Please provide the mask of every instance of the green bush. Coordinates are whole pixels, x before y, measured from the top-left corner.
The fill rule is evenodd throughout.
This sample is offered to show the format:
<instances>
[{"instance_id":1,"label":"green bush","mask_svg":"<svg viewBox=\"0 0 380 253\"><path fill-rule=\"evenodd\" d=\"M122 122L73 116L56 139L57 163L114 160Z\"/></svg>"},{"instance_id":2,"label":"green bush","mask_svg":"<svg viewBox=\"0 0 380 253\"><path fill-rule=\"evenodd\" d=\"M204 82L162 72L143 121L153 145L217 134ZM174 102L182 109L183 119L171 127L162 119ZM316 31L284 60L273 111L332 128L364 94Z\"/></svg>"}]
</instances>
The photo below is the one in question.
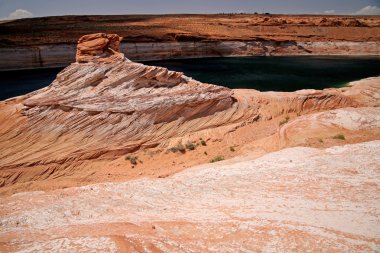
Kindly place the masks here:
<instances>
[{"instance_id":1,"label":"green bush","mask_svg":"<svg viewBox=\"0 0 380 253\"><path fill-rule=\"evenodd\" d=\"M178 149L176 147L172 147L167 150L174 153L178 152Z\"/></svg>"},{"instance_id":2,"label":"green bush","mask_svg":"<svg viewBox=\"0 0 380 253\"><path fill-rule=\"evenodd\" d=\"M134 155L129 155L124 159L131 161L129 162L133 165L137 165L138 157Z\"/></svg>"},{"instance_id":3,"label":"green bush","mask_svg":"<svg viewBox=\"0 0 380 253\"><path fill-rule=\"evenodd\" d=\"M345 140L345 136L342 134L338 134L334 136L333 139Z\"/></svg>"},{"instance_id":4,"label":"green bush","mask_svg":"<svg viewBox=\"0 0 380 253\"><path fill-rule=\"evenodd\" d=\"M184 145L183 145L180 141L177 145L169 149L171 152L175 153L179 152L184 153L186 152L186 149Z\"/></svg>"},{"instance_id":5,"label":"green bush","mask_svg":"<svg viewBox=\"0 0 380 253\"><path fill-rule=\"evenodd\" d=\"M191 150L195 150L196 146L191 142L188 141L185 146L186 146L186 149Z\"/></svg>"},{"instance_id":6,"label":"green bush","mask_svg":"<svg viewBox=\"0 0 380 253\"><path fill-rule=\"evenodd\" d=\"M285 119L279 122L279 126L283 125L287 123L288 123L289 119L290 119L288 115Z\"/></svg>"},{"instance_id":7,"label":"green bush","mask_svg":"<svg viewBox=\"0 0 380 253\"><path fill-rule=\"evenodd\" d=\"M224 160L224 157L220 155L217 156L210 160L210 163L213 163L218 162Z\"/></svg>"}]
</instances>

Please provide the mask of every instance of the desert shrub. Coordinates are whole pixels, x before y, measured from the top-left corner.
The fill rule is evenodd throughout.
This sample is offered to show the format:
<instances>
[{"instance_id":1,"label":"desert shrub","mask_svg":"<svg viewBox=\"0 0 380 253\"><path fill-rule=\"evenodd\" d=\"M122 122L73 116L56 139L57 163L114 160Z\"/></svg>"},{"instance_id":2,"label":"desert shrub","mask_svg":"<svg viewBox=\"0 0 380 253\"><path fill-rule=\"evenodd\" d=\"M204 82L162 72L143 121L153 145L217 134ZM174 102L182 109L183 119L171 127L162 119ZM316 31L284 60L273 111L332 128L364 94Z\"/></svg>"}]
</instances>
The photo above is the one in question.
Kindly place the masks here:
<instances>
[{"instance_id":1,"label":"desert shrub","mask_svg":"<svg viewBox=\"0 0 380 253\"><path fill-rule=\"evenodd\" d=\"M167 150L174 153L178 152L178 149L176 147L172 147Z\"/></svg>"},{"instance_id":2,"label":"desert shrub","mask_svg":"<svg viewBox=\"0 0 380 253\"><path fill-rule=\"evenodd\" d=\"M215 156L212 160L211 158L210 163L213 163L224 160L224 157L220 155L217 155L219 156Z\"/></svg>"},{"instance_id":3,"label":"desert shrub","mask_svg":"<svg viewBox=\"0 0 380 253\"><path fill-rule=\"evenodd\" d=\"M338 134L334 136L333 139L345 140L345 136L342 134Z\"/></svg>"},{"instance_id":4,"label":"desert shrub","mask_svg":"<svg viewBox=\"0 0 380 253\"><path fill-rule=\"evenodd\" d=\"M231 145L230 150L231 152L235 152L234 146L233 148Z\"/></svg>"},{"instance_id":5,"label":"desert shrub","mask_svg":"<svg viewBox=\"0 0 380 253\"><path fill-rule=\"evenodd\" d=\"M171 152L175 153L179 152L184 153L186 152L186 149L184 145L183 145L180 141L177 145L169 149Z\"/></svg>"},{"instance_id":6,"label":"desert shrub","mask_svg":"<svg viewBox=\"0 0 380 253\"><path fill-rule=\"evenodd\" d=\"M185 144L186 148L186 149L191 150L195 150L196 146L191 142L189 141Z\"/></svg>"},{"instance_id":7,"label":"desert shrub","mask_svg":"<svg viewBox=\"0 0 380 253\"><path fill-rule=\"evenodd\" d=\"M184 153L186 152L186 150L183 144L182 143L178 143L176 147L177 148L179 152Z\"/></svg>"},{"instance_id":8,"label":"desert shrub","mask_svg":"<svg viewBox=\"0 0 380 253\"><path fill-rule=\"evenodd\" d=\"M206 141L201 138L200 141L201 145L203 146L207 146L207 145Z\"/></svg>"},{"instance_id":9,"label":"desert shrub","mask_svg":"<svg viewBox=\"0 0 380 253\"><path fill-rule=\"evenodd\" d=\"M324 142L322 138L320 138L317 140L321 143L323 143Z\"/></svg>"},{"instance_id":10,"label":"desert shrub","mask_svg":"<svg viewBox=\"0 0 380 253\"><path fill-rule=\"evenodd\" d=\"M290 119L288 115L285 119L279 122L279 126L283 125L289 122L289 118Z\"/></svg>"},{"instance_id":11,"label":"desert shrub","mask_svg":"<svg viewBox=\"0 0 380 253\"><path fill-rule=\"evenodd\" d=\"M137 165L138 157L134 155L127 155L125 159L130 161L131 164L136 165Z\"/></svg>"}]
</instances>

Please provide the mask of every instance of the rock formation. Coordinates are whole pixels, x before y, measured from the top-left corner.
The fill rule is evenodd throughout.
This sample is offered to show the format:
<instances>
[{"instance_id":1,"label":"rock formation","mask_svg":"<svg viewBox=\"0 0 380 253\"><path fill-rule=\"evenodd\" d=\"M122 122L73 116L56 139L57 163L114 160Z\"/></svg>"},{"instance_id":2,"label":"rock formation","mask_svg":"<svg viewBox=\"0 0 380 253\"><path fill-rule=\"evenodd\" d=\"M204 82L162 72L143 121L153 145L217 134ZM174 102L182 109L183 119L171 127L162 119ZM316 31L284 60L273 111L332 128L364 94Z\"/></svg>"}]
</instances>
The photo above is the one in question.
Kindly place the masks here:
<instances>
[{"instance_id":1,"label":"rock formation","mask_svg":"<svg viewBox=\"0 0 380 253\"><path fill-rule=\"evenodd\" d=\"M199 82L180 73L163 68L135 63L123 57L119 50L120 36L94 33L79 39L76 62L65 68L49 86L31 93L0 102L0 228L0 251L53 251L58 248L63 250L106 251L234 251L238 248L243 251L300 251L325 249L336 252L359 251L374 251L379 247L378 196L379 146L380 126L380 76L355 82L341 89L305 90L294 92L261 92L253 90L235 90ZM213 156L221 154L231 156L244 155L222 165L210 165L187 171L168 177L189 165L208 163ZM271 154L266 153L291 146L307 145L325 148L340 144L363 142L370 142L326 149L299 148L287 149ZM185 154L172 153L170 148L183 142L198 148ZM128 181L65 189L61 188L110 181ZM132 154L139 163L137 167L124 159ZM57 191L21 193L27 191L52 189ZM139 177L157 177L130 181Z\"/></svg>"},{"instance_id":2,"label":"rock formation","mask_svg":"<svg viewBox=\"0 0 380 253\"><path fill-rule=\"evenodd\" d=\"M232 90L222 87L198 82L178 72L170 71L164 68L134 63L123 57L118 48L120 39L117 35L95 34L85 36L79 40L77 62L72 64L57 75L56 80L46 88L0 103L0 166L0 186L14 186L22 188L25 183L36 180L42 180L68 174L84 177L80 172L81 166L88 167L96 161L107 159L115 159L126 154L149 148L167 148L180 140L198 137L207 139L220 140L222 136L236 134L236 145L254 141L256 137L246 133L254 130L245 128L245 126L261 122L269 122L273 125L273 120L291 114L305 114L345 107L379 106L380 78L374 78L355 83L343 89L305 90L292 93L280 92L260 92L252 90ZM267 127L270 131L258 136L262 138L272 135L276 128ZM270 141L272 147L279 147L277 143ZM4 187L1 191L7 192L8 187Z\"/></svg>"},{"instance_id":3,"label":"rock formation","mask_svg":"<svg viewBox=\"0 0 380 253\"><path fill-rule=\"evenodd\" d=\"M206 128L215 125L211 122L202 122L190 129L186 123L204 117L210 116L220 111L225 111L233 106L232 91L226 88L198 82L180 73L157 67L135 63L120 57L116 47L108 47L103 35L96 34L79 39L78 63L74 63L58 74L56 80L48 87L27 95L15 101L6 102L1 105L2 117L0 129L2 145L9 147L0 156L2 168L10 168L41 164L62 164L74 159L93 159L101 156L127 153L143 148L156 146L163 140L182 133ZM104 48L113 51L109 58L104 58ZM95 51L85 51L83 44L91 46L87 46ZM99 45L99 36L104 43ZM52 145L57 148L44 148ZM20 107L20 111L11 109ZM82 52L91 52L86 55Z\"/></svg>"},{"instance_id":4,"label":"rock formation","mask_svg":"<svg viewBox=\"0 0 380 253\"><path fill-rule=\"evenodd\" d=\"M85 35L79 39L77 49L76 57L76 61L81 63L86 62L109 62L120 61L124 60L124 55L120 51L120 42L122 38L115 34L109 34L99 33L97 34Z\"/></svg>"}]
</instances>

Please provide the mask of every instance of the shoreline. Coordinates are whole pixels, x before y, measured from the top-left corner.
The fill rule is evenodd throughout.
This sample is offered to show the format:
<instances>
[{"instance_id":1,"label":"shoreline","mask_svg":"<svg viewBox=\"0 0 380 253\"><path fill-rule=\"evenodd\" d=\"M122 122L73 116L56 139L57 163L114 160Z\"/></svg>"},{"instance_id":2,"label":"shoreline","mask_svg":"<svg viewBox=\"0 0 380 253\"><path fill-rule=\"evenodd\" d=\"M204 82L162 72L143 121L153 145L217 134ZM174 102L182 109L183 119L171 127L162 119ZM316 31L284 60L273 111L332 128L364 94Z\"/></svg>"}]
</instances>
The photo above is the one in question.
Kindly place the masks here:
<instances>
[{"instance_id":1,"label":"shoreline","mask_svg":"<svg viewBox=\"0 0 380 253\"><path fill-rule=\"evenodd\" d=\"M54 45L55 49L50 47L44 46L39 47L39 49L26 47L8 48L0 48L0 59L9 59L8 61L0 62L0 73L9 71L28 70L40 69L61 68L68 66L71 62L75 61L75 45L70 45L71 50L59 50L60 45ZM186 52L190 52L191 48L186 51L182 51L184 55L175 55L176 53L169 49L163 48L155 53L150 53L148 50L139 54L139 50L135 48L135 52L127 49L127 46L122 44L121 49L128 59L138 62L148 62L172 60L197 59L213 58L256 57L331 57L354 58L366 57L371 58L380 58L380 44L375 44L378 48L373 51L373 53L362 53L342 52L340 53L336 51L331 53L310 53L306 54L302 52L295 53L293 52L273 52L269 54L264 54L260 53L256 54L248 54L238 49L234 52L230 53L223 53L216 51L212 54L203 54L195 52L191 54L186 55ZM170 53L166 55L161 55L165 51ZM49 55L49 52L54 52L54 55ZM11 57L19 54L20 57ZM369 45L373 45L372 41ZM66 49L69 46L65 45ZM279 50L278 48L273 50Z\"/></svg>"}]
</instances>

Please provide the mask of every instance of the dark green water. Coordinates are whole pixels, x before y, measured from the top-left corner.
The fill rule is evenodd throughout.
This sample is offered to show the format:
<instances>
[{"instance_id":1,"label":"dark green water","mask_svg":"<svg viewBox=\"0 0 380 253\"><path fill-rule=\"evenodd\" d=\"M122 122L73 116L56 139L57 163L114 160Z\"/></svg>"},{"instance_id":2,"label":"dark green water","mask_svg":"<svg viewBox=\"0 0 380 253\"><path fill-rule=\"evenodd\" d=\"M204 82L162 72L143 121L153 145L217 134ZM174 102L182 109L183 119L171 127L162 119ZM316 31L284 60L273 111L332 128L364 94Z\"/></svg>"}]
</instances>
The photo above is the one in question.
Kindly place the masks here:
<instances>
[{"instance_id":1,"label":"dark green water","mask_svg":"<svg viewBox=\"0 0 380 253\"><path fill-rule=\"evenodd\" d=\"M64 68L51 68L47 69L42 69L24 70L12 71L0 72L0 100L2 100L13 97L25 94L39 89L48 86L56 77L56 75Z\"/></svg>"},{"instance_id":2,"label":"dark green water","mask_svg":"<svg viewBox=\"0 0 380 253\"><path fill-rule=\"evenodd\" d=\"M239 57L237 58L212 58L169 60L145 62L145 64L166 67L172 70L180 71L191 77L200 81L215 84L226 86L232 88L242 88L255 89L263 91L293 91L301 89L321 89L329 87L340 87L351 81L373 76L380 76L380 57ZM0 100L24 94L39 89L48 85L55 79L56 75L63 68L56 68L52 69L44 69L0 72Z\"/></svg>"},{"instance_id":3,"label":"dark green water","mask_svg":"<svg viewBox=\"0 0 380 253\"><path fill-rule=\"evenodd\" d=\"M262 91L293 91L301 89L322 89L330 87L340 87L351 81L358 80L364 78L380 75L380 57L312 57L307 56L303 57L249 57L227 58L212 58L171 60L146 62L146 64L166 67L172 70L180 71L191 77L200 81L225 86L231 88L239 88L256 89Z\"/></svg>"}]
</instances>

